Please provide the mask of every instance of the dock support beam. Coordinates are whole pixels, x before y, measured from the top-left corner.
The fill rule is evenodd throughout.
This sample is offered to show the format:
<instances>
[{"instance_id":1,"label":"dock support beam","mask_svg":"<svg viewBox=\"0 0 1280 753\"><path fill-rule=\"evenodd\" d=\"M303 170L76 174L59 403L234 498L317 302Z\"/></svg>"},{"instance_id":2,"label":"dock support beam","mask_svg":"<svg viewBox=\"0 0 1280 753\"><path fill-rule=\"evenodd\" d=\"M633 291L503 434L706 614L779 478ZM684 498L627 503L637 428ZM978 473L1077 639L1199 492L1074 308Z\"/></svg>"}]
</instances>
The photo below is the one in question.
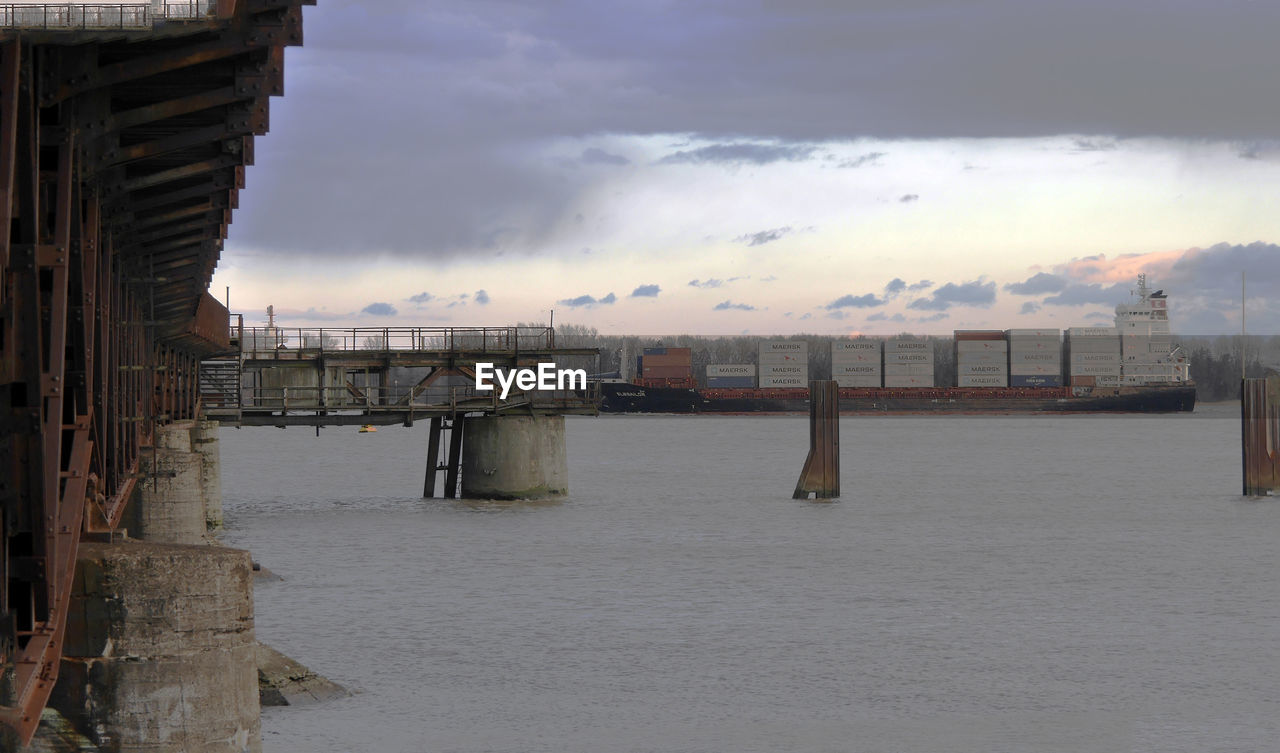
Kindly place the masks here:
<instances>
[{"instance_id":1,"label":"dock support beam","mask_svg":"<svg viewBox=\"0 0 1280 753\"><path fill-rule=\"evenodd\" d=\"M1247 496L1263 496L1280 492L1280 376L1273 375L1266 378L1251 378L1242 380L1242 442L1243 494Z\"/></svg>"},{"instance_id":2,"label":"dock support beam","mask_svg":"<svg viewBox=\"0 0 1280 753\"><path fill-rule=\"evenodd\" d=\"M808 499L811 494L818 499L832 499L840 496L839 449L839 420L838 389L836 381L810 381L810 450L793 494L794 499Z\"/></svg>"}]
</instances>

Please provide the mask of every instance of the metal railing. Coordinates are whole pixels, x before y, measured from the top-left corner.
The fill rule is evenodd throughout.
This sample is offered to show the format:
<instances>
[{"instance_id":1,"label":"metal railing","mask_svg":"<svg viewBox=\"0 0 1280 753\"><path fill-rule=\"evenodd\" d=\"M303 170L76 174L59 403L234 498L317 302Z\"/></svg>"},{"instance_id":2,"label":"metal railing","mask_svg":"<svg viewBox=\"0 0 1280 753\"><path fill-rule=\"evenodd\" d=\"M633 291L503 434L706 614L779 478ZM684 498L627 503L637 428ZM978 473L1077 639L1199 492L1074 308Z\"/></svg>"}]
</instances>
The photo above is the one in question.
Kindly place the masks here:
<instances>
[{"instance_id":1,"label":"metal railing","mask_svg":"<svg viewBox=\"0 0 1280 753\"><path fill-rule=\"evenodd\" d=\"M498 390L478 390L473 386L427 387L351 387L345 386L243 387L239 393L239 408L246 410L268 410L274 412L358 411L364 413L402 413L414 410L447 410L453 412L480 411L495 412L525 406L546 409L582 409L597 406L601 397L599 383L589 383L585 389L510 392L505 399L500 399Z\"/></svg>"},{"instance_id":2,"label":"metal railing","mask_svg":"<svg viewBox=\"0 0 1280 753\"><path fill-rule=\"evenodd\" d=\"M148 29L161 22L174 21L200 21L209 19L215 14L214 0L190 0L185 2L125 3L104 4L100 3L6 3L0 4L0 28L16 28L38 30L137 30Z\"/></svg>"},{"instance_id":3,"label":"metal railing","mask_svg":"<svg viewBox=\"0 0 1280 753\"><path fill-rule=\"evenodd\" d=\"M241 352L261 357L269 352L278 357L287 354L281 351L306 354L348 351L382 352L395 351L420 352L495 352L544 351L554 349L554 331L548 327L457 328L447 327L330 328L245 327L232 329L232 338L239 338Z\"/></svg>"}]
</instances>

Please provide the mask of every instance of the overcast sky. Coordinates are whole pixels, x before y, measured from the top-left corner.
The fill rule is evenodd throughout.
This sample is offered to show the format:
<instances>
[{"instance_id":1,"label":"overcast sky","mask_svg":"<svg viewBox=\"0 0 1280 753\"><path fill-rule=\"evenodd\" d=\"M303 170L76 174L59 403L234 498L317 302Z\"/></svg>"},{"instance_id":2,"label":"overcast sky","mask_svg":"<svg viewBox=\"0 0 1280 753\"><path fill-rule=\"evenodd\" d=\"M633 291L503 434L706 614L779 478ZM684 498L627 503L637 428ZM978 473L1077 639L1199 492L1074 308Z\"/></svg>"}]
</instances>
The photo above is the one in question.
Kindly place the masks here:
<instances>
[{"instance_id":1,"label":"overcast sky","mask_svg":"<svg viewBox=\"0 0 1280 753\"><path fill-rule=\"evenodd\" d=\"M1280 12L1272 2L1151 0L1124 2L817 2L435 2L327 0L306 10L306 46L287 50L286 97L272 101L271 133L260 140L213 288L254 321L273 303L288 325L500 325L555 317L620 333L946 332L961 327L1060 327L1106 323L1141 270L1169 292L1175 329L1185 332L1238 331L1240 273L1250 276L1250 330L1280 334L1280 54L1273 38Z\"/></svg>"}]
</instances>

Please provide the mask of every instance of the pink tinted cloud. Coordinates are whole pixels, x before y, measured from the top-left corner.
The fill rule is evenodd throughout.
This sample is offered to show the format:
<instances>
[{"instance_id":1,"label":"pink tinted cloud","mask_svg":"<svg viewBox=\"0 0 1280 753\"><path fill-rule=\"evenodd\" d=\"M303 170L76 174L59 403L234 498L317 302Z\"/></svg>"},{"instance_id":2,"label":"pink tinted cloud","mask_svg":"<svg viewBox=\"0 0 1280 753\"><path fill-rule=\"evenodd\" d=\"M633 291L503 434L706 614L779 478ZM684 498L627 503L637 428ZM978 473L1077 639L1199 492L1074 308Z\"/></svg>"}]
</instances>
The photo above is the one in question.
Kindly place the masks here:
<instances>
[{"instance_id":1,"label":"pink tinted cloud","mask_svg":"<svg viewBox=\"0 0 1280 753\"><path fill-rule=\"evenodd\" d=\"M1201 253L1200 249L1158 251L1140 254L1127 254L1108 259L1104 254L1072 260L1055 268L1056 273L1077 281L1088 283L1112 283L1134 281L1138 274L1145 273L1153 280L1158 280L1166 275L1179 260Z\"/></svg>"}]
</instances>

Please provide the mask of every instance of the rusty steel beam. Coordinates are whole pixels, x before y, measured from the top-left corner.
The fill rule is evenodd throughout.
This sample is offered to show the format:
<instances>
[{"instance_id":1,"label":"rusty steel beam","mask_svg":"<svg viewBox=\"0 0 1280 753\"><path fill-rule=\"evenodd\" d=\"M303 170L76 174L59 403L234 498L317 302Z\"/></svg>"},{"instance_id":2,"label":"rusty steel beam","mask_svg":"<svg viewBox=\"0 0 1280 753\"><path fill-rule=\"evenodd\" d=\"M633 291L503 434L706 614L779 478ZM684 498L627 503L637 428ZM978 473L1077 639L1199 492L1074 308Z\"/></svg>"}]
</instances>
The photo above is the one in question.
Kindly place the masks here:
<instances>
[{"instance_id":1,"label":"rusty steel beam","mask_svg":"<svg viewBox=\"0 0 1280 753\"><path fill-rule=\"evenodd\" d=\"M1280 375L1272 375L1266 378L1251 378L1242 380L1242 444L1243 494L1247 496L1259 496L1280 493Z\"/></svg>"},{"instance_id":2,"label":"rusty steel beam","mask_svg":"<svg viewBox=\"0 0 1280 753\"><path fill-rule=\"evenodd\" d=\"M218 16L207 22L146 32L19 35L0 31L0 674L0 721L29 741L57 674L75 554L81 531L107 532L117 527L137 482L141 458L159 422L197 417L200 357L230 348L226 311L206 290L255 150L253 137L269 128L268 97L283 93L283 48L302 40L300 0L218 0Z\"/></svg>"},{"instance_id":3,"label":"rusty steel beam","mask_svg":"<svg viewBox=\"0 0 1280 753\"><path fill-rule=\"evenodd\" d=\"M832 499L840 496L838 387L835 381L810 381L810 446L808 455L793 494L794 499L807 499L811 494L818 499Z\"/></svg>"}]
</instances>

